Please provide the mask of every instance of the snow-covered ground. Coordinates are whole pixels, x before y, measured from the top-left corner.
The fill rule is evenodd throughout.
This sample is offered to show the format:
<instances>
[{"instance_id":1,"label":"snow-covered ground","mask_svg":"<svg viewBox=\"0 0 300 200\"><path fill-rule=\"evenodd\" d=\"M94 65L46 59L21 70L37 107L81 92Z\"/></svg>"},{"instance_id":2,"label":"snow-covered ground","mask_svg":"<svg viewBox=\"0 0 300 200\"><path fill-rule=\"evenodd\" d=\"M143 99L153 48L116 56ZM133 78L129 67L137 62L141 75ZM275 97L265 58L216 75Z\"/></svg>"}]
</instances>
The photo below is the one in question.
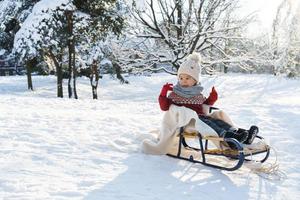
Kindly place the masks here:
<instances>
[{"instance_id":1,"label":"snow-covered ground","mask_svg":"<svg viewBox=\"0 0 300 200\"><path fill-rule=\"evenodd\" d=\"M148 136L150 131L158 128L163 114L158 105L157 99L161 86L166 82L175 82L176 77L160 73L151 77L129 77L130 85L122 85L106 76L99 82L99 100L92 100L89 79L79 78L78 89L79 100L64 98L56 98L56 77L33 76L34 92L26 91L26 77L0 77L0 199L115 199L129 200L154 199L195 199L220 200L224 199L295 200L300 198L300 80L294 80L268 75L249 75L233 74L207 77L201 78L207 96L213 84L219 93L219 99L216 105L226 111L239 126L248 127L252 124L257 124L260 128L260 133L277 151L280 168L288 176L282 180L269 180L262 178L245 167L233 172L223 171L164 156L152 156L141 153L140 144L143 139ZM275 157L272 153L270 160Z\"/></svg>"}]
</instances>

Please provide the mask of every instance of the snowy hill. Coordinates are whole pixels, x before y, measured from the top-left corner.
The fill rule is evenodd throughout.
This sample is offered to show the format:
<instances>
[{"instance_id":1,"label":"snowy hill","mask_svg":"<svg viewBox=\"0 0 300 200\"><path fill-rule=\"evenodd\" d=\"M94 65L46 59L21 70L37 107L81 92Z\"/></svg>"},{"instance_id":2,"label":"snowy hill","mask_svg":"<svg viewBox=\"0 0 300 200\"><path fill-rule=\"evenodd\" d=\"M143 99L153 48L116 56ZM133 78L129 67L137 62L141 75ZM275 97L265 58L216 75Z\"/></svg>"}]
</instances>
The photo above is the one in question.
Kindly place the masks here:
<instances>
[{"instance_id":1,"label":"snowy hill","mask_svg":"<svg viewBox=\"0 0 300 200\"><path fill-rule=\"evenodd\" d=\"M232 74L209 77L205 76L201 79L207 96L213 84L219 93L219 99L216 105L226 111L239 126L247 128L252 124L257 124L260 128L260 132L277 152L281 170L285 172L287 178L281 181L263 179L244 166L235 172L227 172L178 160L165 156L152 156L141 153L140 144L143 139L149 136L151 130L158 128L163 114L158 105L157 99L161 86L166 82L175 82L176 77L164 74L159 74L152 77L129 77L130 85L122 85L106 76L100 81L99 100L92 100L89 80L82 78L78 80L78 90L79 100L56 98L56 77L33 76L35 92L26 91L26 77L0 77L0 199L120 199L124 200L157 199L207 199L226 199L295 200L300 198L299 186L300 182L300 136L300 81L266 75L239 75ZM64 88L65 94L68 88Z\"/></svg>"}]
</instances>

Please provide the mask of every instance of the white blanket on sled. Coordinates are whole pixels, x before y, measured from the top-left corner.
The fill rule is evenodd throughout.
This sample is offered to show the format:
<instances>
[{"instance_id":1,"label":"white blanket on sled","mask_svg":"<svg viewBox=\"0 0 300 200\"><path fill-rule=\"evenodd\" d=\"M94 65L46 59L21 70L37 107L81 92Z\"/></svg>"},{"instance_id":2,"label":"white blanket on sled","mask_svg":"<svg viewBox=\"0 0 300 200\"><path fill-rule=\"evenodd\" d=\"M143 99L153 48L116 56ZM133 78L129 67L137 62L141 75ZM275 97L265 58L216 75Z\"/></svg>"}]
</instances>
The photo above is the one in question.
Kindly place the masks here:
<instances>
[{"instance_id":1,"label":"white blanket on sled","mask_svg":"<svg viewBox=\"0 0 300 200\"><path fill-rule=\"evenodd\" d=\"M158 135L158 141L144 140L142 144L142 149L144 153L149 154L153 154L160 155L167 154L177 141L178 145L178 138L176 138L177 130L181 127L188 125L187 129L193 129L198 131L204 136L209 135L214 136L218 136L216 132L206 124L199 119L196 112L188 108L181 106L171 105L168 111L165 112L161 125Z\"/></svg>"}]
</instances>

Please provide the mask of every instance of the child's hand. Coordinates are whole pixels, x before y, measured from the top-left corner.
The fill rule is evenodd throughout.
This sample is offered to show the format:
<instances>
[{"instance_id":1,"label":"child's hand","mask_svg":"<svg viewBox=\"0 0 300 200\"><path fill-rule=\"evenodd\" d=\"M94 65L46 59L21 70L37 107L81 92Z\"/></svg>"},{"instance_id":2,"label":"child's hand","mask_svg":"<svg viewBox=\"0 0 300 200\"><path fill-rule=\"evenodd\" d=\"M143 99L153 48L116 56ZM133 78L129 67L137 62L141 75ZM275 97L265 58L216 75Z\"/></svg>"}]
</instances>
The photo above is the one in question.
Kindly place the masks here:
<instances>
[{"instance_id":1,"label":"child's hand","mask_svg":"<svg viewBox=\"0 0 300 200\"><path fill-rule=\"evenodd\" d=\"M162 87L160 95L162 96L166 96L168 91L172 91L173 89L173 84L171 83L167 83Z\"/></svg>"},{"instance_id":2,"label":"child's hand","mask_svg":"<svg viewBox=\"0 0 300 200\"><path fill-rule=\"evenodd\" d=\"M218 94L216 90L215 91L215 87L212 87L212 89L209 96L210 101L214 101L213 102L217 101L218 97Z\"/></svg>"},{"instance_id":3,"label":"child's hand","mask_svg":"<svg viewBox=\"0 0 300 200\"><path fill-rule=\"evenodd\" d=\"M217 100L218 98L218 94L213 86L209 96L204 103L205 104L209 105L213 105Z\"/></svg>"}]
</instances>

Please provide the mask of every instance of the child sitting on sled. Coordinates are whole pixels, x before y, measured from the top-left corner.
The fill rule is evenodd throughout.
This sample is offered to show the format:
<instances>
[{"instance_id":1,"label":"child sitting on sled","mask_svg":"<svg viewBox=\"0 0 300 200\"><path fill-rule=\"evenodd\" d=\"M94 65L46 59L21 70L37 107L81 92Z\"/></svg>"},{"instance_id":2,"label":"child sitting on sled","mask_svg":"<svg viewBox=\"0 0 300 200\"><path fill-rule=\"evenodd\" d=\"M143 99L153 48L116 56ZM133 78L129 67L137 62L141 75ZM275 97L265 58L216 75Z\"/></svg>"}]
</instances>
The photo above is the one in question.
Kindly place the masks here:
<instances>
[{"instance_id":1,"label":"child sitting on sled","mask_svg":"<svg viewBox=\"0 0 300 200\"><path fill-rule=\"evenodd\" d=\"M215 130L220 137L229 138L236 138L239 142L247 144L251 144L258 132L258 126L251 126L249 130L234 127L234 126L230 118L222 111L216 111L210 114L210 113L205 112L205 106L211 106L218 100L218 95L214 87L212 89L210 94L208 98L204 97L202 93L203 88L199 82L199 75L201 71L200 64L200 54L194 53L189 55L185 61L181 65L178 70L177 76L178 78L178 82L174 87L173 84L167 83L162 87L161 92L159 96L159 103L161 110L165 111L169 110L170 105L174 104L178 106L184 106L193 110L197 113L200 119L209 126ZM168 91L172 92L167 96Z\"/></svg>"}]
</instances>

